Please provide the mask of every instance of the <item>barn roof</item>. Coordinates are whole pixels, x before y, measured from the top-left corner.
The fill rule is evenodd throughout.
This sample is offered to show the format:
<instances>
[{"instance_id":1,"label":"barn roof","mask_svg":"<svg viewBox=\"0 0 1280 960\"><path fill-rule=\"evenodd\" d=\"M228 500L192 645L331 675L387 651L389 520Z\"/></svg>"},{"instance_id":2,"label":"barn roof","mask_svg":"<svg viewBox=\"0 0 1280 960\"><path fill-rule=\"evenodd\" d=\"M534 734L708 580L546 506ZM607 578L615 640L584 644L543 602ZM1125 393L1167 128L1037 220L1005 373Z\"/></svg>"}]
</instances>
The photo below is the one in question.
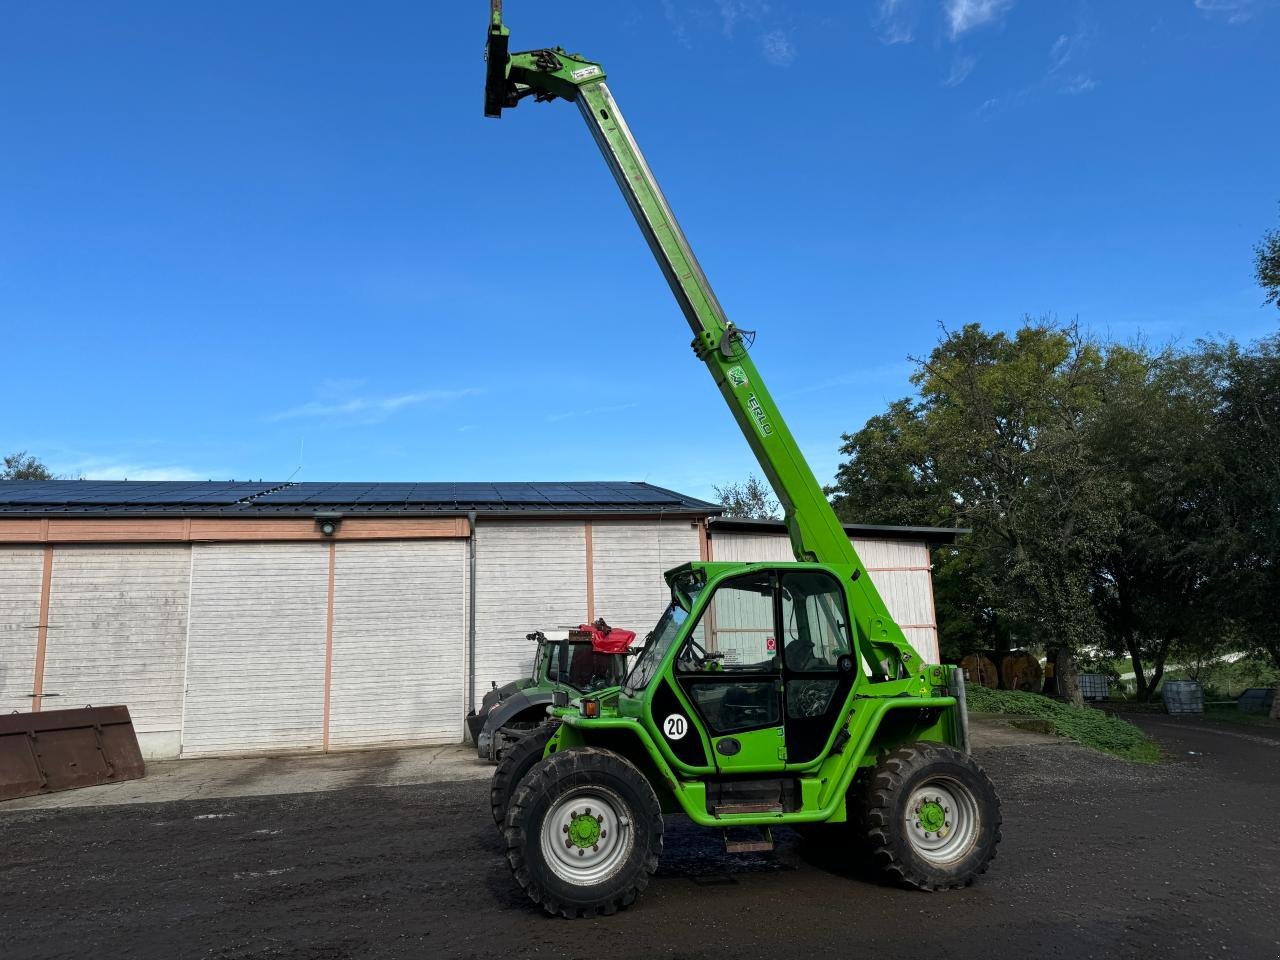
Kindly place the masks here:
<instances>
[{"instance_id":1,"label":"barn roof","mask_svg":"<svg viewBox=\"0 0 1280 960\"><path fill-rule=\"evenodd\" d=\"M279 482L51 480L47 481L1 480L0 485L0 516L52 517L74 515L125 517L146 515L267 517L272 516L311 516L318 512L340 512L346 515L385 516L458 516L474 510L478 515L662 515L709 516L721 513L720 506L647 483L604 481L564 482Z\"/></svg>"}]
</instances>

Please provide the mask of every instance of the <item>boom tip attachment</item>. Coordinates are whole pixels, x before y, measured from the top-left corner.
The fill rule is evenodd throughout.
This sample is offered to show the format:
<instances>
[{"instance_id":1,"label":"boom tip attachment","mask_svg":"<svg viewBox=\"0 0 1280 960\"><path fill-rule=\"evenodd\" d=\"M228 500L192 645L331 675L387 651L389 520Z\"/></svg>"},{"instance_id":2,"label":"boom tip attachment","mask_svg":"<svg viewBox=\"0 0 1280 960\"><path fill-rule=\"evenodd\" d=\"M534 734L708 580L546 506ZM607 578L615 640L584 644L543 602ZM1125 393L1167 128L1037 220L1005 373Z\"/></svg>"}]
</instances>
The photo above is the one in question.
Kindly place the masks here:
<instances>
[{"instance_id":1,"label":"boom tip attachment","mask_svg":"<svg viewBox=\"0 0 1280 960\"><path fill-rule=\"evenodd\" d=\"M502 21L502 0L490 0L491 12L486 42L486 77L484 103L485 117L500 118L503 107L509 105L508 98L507 69L508 59L509 31Z\"/></svg>"}]
</instances>

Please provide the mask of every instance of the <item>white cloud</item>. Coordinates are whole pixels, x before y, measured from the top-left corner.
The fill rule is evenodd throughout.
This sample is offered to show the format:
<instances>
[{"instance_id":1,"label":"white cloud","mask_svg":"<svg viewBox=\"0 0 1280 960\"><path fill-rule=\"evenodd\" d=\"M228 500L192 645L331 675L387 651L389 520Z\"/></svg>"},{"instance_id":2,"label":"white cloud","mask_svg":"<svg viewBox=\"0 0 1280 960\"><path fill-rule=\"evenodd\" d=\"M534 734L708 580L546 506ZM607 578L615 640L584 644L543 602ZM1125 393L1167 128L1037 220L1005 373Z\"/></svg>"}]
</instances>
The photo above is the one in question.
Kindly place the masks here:
<instances>
[{"instance_id":1,"label":"white cloud","mask_svg":"<svg viewBox=\"0 0 1280 960\"><path fill-rule=\"evenodd\" d=\"M607 414L620 412L638 407L638 403L626 403L624 404L606 406L562 412L548 415L546 419L550 422L557 422L580 417L592 417Z\"/></svg>"},{"instance_id":2,"label":"white cloud","mask_svg":"<svg viewBox=\"0 0 1280 960\"><path fill-rule=\"evenodd\" d=\"M943 84L950 87L957 86L965 81L976 65L978 58L964 55L957 54L953 59L948 75Z\"/></svg>"},{"instance_id":3,"label":"white cloud","mask_svg":"<svg viewBox=\"0 0 1280 960\"><path fill-rule=\"evenodd\" d=\"M1222 19L1231 24L1237 24L1245 22L1252 18L1258 7L1258 0L1194 0L1195 6L1207 16Z\"/></svg>"},{"instance_id":4,"label":"white cloud","mask_svg":"<svg viewBox=\"0 0 1280 960\"><path fill-rule=\"evenodd\" d=\"M872 17L872 21L881 42L887 45L912 42L919 19L919 0L878 0Z\"/></svg>"},{"instance_id":5,"label":"white cloud","mask_svg":"<svg viewBox=\"0 0 1280 960\"><path fill-rule=\"evenodd\" d=\"M1007 12L1013 5L1014 0L945 0L944 11L949 25L951 40L955 40L965 33L980 26L997 20Z\"/></svg>"},{"instance_id":6,"label":"white cloud","mask_svg":"<svg viewBox=\"0 0 1280 960\"><path fill-rule=\"evenodd\" d=\"M1060 35L1049 48L1049 66L1046 78L1059 92L1069 95L1081 94L1096 87L1096 82L1087 69L1082 66L1081 62L1094 35L1093 25L1084 16L1074 33Z\"/></svg>"},{"instance_id":7,"label":"white cloud","mask_svg":"<svg viewBox=\"0 0 1280 960\"><path fill-rule=\"evenodd\" d=\"M343 400L312 401L271 415L266 418L269 423L304 418L331 418L358 417L366 419L380 420L406 407L424 404L444 404L478 394L479 390L472 388L450 390L429 390L384 397L355 397Z\"/></svg>"},{"instance_id":8,"label":"white cloud","mask_svg":"<svg viewBox=\"0 0 1280 960\"><path fill-rule=\"evenodd\" d=\"M725 36L732 38L738 23L745 20L754 21L760 21L769 11L769 5L763 0L718 0L718 5L721 21L721 25Z\"/></svg>"},{"instance_id":9,"label":"white cloud","mask_svg":"<svg viewBox=\"0 0 1280 960\"><path fill-rule=\"evenodd\" d=\"M673 0L662 0L662 4L664 15L671 27L674 36L678 43L687 48L691 48L692 44L690 36L683 16L679 13Z\"/></svg>"},{"instance_id":10,"label":"white cloud","mask_svg":"<svg viewBox=\"0 0 1280 960\"><path fill-rule=\"evenodd\" d=\"M90 480L176 481L200 481L221 475L224 471L200 471L182 465L147 465L116 458L87 458L71 465L64 472Z\"/></svg>"},{"instance_id":11,"label":"white cloud","mask_svg":"<svg viewBox=\"0 0 1280 960\"><path fill-rule=\"evenodd\" d=\"M784 67L789 66L795 59L797 51L794 43L787 32L777 29L762 34L761 39L762 51L766 60L775 66Z\"/></svg>"}]
</instances>

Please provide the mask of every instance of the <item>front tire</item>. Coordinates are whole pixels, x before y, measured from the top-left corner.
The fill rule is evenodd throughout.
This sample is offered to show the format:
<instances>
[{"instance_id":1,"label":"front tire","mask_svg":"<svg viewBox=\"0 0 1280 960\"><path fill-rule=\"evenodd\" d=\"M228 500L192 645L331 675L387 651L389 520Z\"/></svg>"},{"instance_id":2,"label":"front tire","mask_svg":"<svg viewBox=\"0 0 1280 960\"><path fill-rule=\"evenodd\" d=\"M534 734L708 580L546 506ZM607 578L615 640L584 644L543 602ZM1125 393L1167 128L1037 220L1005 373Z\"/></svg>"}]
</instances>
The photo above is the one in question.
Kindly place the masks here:
<instances>
[{"instance_id":1,"label":"front tire","mask_svg":"<svg viewBox=\"0 0 1280 960\"><path fill-rule=\"evenodd\" d=\"M559 722L549 721L513 743L504 752L491 781L491 812L500 834L503 830L509 801L519 783L533 766L542 759L547 744L559 728Z\"/></svg>"},{"instance_id":2,"label":"front tire","mask_svg":"<svg viewBox=\"0 0 1280 960\"><path fill-rule=\"evenodd\" d=\"M966 887L987 869L1000 840L1001 815L998 795L982 768L968 754L943 744L922 742L891 752L877 765L866 781L863 797L863 823L873 860L886 877L898 883L928 891Z\"/></svg>"},{"instance_id":3,"label":"front tire","mask_svg":"<svg viewBox=\"0 0 1280 960\"><path fill-rule=\"evenodd\" d=\"M512 794L504 827L508 861L519 886L549 914L570 918L610 914L633 903L649 883L662 849L663 823L659 801L645 776L622 755L596 748L574 748L553 753L533 766Z\"/></svg>"}]
</instances>

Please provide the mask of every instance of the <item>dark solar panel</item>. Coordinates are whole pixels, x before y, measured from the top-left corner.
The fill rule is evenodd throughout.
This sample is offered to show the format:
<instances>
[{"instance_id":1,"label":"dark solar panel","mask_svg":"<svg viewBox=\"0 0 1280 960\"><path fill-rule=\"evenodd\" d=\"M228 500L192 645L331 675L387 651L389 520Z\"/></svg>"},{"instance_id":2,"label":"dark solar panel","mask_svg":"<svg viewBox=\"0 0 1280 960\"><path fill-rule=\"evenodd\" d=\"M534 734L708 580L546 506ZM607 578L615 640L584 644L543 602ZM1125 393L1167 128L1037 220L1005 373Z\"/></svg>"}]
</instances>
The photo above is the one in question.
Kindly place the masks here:
<instances>
[{"instance_id":1,"label":"dark solar panel","mask_svg":"<svg viewBox=\"0 0 1280 960\"><path fill-rule=\"evenodd\" d=\"M542 504L547 502L547 498L537 490L537 484L515 483L499 483L495 485L498 498L505 504Z\"/></svg>"},{"instance_id":2,"label":"dark solar panel","mask_svg":"<svg viewBox=\"0 0 1280 960\"><path fill-rule=\"evenodd\" d=\"M277 482L101 481L0 481L0 508L9 514L54 509L60 512L151 512L182 513L184 509L210 511L226 507L237 512L305 513L312 510L349 508L366 512L446 512L471 510L543 513L554 510L600 512L611 510L640 511L671 507L699 508L701 502L637 482L547 482L535 483L431 482L413 483L307 482L287 484Z\"/></svg>"},{"instance_id":3,"label":"dark solar panel","mask_svg":"<svg viewBox=\"0 0 1280 960\"><path fill-rule=\"evenodd\" d=\"M272 484L240 482L129 481L70 480L66 481L0 481L0 502L11 503L72 504L173 504L194 503L230 505L269 488Z\"/></svg>"}]
</instances>

